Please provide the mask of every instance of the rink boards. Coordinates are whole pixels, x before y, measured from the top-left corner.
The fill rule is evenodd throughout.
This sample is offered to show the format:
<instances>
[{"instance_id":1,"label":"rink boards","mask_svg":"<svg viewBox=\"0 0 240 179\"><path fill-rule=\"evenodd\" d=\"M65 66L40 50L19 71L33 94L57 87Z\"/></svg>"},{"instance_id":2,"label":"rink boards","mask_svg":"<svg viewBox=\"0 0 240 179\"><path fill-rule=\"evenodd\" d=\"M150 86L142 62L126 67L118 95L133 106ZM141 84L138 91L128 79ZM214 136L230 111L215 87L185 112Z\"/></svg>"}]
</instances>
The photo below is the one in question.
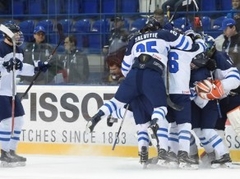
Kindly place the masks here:
<instances>
[{"instance_id":1,"label":"rink boards","mask_svg":"<svg viewBox=\"0 0 240 179\"><path fill-rule=\"evenodd\" d=\"M103 118L96 127L94 132L90 134L85 132L85 127L88 119L95 114L97 110L104 102L112 97L116 91L117 87L115 86L39 86L35 85L31 89L26 97L22 100L25 110L25 122L21 137L21 141L19 144L18 152L28 154L53 154L76 155L92 155L115 156L137 157L138 155L136 132L137 130L133 118L128 117L124 121L122 129L119 136L119 140L114 151L112 148L120 123L120 121L109 128L106 124L106 119ZM227 124L226 135L226 140L231 152L232 157L234 161L240 161L240 138L237 137L231 126ZM17 85L17 91L20 96L24 93L28 86L22 85ZM150 150L151 155L156 155L156 149L152 146Z\"/></svg>"}]
</instances>

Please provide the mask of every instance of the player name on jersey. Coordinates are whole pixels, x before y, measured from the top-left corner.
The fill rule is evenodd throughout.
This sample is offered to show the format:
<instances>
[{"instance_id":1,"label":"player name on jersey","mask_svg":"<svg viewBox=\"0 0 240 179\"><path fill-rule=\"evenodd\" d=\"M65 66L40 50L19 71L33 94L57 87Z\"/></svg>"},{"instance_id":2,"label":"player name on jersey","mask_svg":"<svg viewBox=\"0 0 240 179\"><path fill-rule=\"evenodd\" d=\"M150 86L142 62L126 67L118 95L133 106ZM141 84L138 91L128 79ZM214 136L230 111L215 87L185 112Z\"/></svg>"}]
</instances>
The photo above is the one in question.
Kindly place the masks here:
<instances>
[{"instance_id":1,"label":"player name on jersey","mask_svg":"<svg viewBox=\"0 0 240 179\"><path fill-rule=\"evenodd\" d=\"M139 36L135 37L135 42L150 38L157 38L157 33L146 33L148 34L143 34Z\"/></svg>"}]
</instances>

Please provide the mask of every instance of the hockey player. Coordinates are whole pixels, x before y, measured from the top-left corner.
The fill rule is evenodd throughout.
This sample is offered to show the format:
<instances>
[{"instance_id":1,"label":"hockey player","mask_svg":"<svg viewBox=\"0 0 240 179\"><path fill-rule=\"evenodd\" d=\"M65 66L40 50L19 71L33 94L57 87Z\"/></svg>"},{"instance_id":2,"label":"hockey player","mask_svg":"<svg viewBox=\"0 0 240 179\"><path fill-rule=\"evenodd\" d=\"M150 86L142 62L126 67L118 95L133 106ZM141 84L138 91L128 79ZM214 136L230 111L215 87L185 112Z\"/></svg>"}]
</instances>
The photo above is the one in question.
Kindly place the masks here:
<instances>
[{"instance_id":1,"label":"hockey player","mask_svg":"<svg viewBox=\"0 0 240 179\"><path fill-rule=\"evenodd\" d=\"M217 64L215 65L207 66L208 69L204 68L201 71L200 77L198 71L198 76L202 79L196 79L197 75L195 75L195 79L192 81L200 81L196 83L196 90L198 94L203 100L198 103L193 104L192 108L193 120L193 127L196 134L199 138L205 149L208 154L214 152L216 158L211 161L211 166L215 168L223 164L227 165L229 168L231 165L231 159L228 150L224 144L223 140L219 134L214 130L219 117L221 118L222 114L221 110L219 106L219 100L223 99L229 94L230 90L237 88L240 84L240 80L239 73L236 67L233 66L233 62L225 52L221 52L216 50L215 43L214 39L210 36L206 36L206 42L208 46L207 54L209 58ZM208 76L210 76L210 80L205 78ZM203 81L200 80L206 79Z\"/></svg>"},{"instance_id":2,"label":"hockey player","mask_svg":"<svg viewBox=\"0 0 240 179\"><path fill-rule=\"evenodd\" d=\"M0 42L0 107L0 135L1 151L1 155L0 159L1 161L1 165L5 167L10 167L18 165L25 165L26 158L16 154L17 145L20 138L22 128L24 121L23 117L24 113L24 110L20 100L17 95L13 93L13 88L17 88L11 84L14 84L13 79L16 79L17 75L27 75L31 76L34 75L34 70L39 70L46 71L48 67L48 63L39 63L37 68L31 65L22 63L23 59L23 50L18 46L21 46L23 42L23 35L20 29L20 27L15 24L5 24L15 35L16 43L16 49L15 58L13 58L13 43L11 38L7 34L3 33L4 40ZM14 121L12 121L12 102L14 102ZM15 71L15 75L13 78L13 69ZM16 100L12 100L13 94ZM12 68L15 67L15 69Z\"/></svg>"},{"instance_id":3,"label":"hockey player","mask_svg":"<svg viewBox=\"0 0 240 179\"><path fill-rule=\"evenodd\" d=\"M167 118L171 125L169 133L169 145L170 149L169 151L172 156L177 156L180 168L198 168L198 161L194 160L189 157L190 144L191 132L191 112L190 89L189 85L190 81L190 71L191 73L190 65L192 60L197 61L199 64L207 62L204 53L206 47L204 41L199 34L193 33L195 32L191 30L189 30L184 33L190 36L196 44L198 44L197 48L190 51L184 51L176 49L171 49L168 56L169 60L168 61L168 78L166 79L166 83L169 83L168 87L170 99L175 103L183 107L183 110L178 111L168 106L168 111Z\"/></svg>"},{"instance_id":4,"label":"hockey player","mask_svg":"<svg viewBox=\"0 0 240 179\"><path fill-rule=\"evenodd\" d=\"M153 111L150 118L157 123L159 127L157 133L160 145L161 144L159 152L159 158L163 158L166 154L168 149L168 123L165 117L167 113L166 91L162 76L164 73L165 68L167 64L167 57L170 47L173 47L185 50L190 50L192 47L192 41L190 37L184 36L173 31L162 30L156 31L154 24L156 22L153 18L138 35L134 36L130 41L122 64L122 71L126 78L121 83L114 97L103 105L93 117L89 121L87 124L87 131L92 132L97 123L100 121L103 116L107 116L114 111L131 102L135 98L141 95L145 96L149 100L153 107Z\"/></svg>"}]
</instances>

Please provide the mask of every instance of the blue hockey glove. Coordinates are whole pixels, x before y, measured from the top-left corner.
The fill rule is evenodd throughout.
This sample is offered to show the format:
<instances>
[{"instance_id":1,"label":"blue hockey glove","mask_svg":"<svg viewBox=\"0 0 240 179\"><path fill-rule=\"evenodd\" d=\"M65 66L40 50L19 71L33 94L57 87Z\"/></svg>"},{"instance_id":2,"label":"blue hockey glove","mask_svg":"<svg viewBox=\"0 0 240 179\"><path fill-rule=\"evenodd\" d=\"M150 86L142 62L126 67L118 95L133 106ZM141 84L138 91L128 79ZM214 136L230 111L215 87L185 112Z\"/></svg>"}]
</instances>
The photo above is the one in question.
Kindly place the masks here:
<instances>
[{"instance_id":1,"label":"blue hockey glove","mask_svg":"<svg viewBox=\"0 0 240 179\"><path fill-rule=\"evenodd\" d=\"M23 64L21 60L17 58L16 57L14 62L13 58L12 58L8 61L3 62L3 64L2 64L7 70L9 72L13 70L13 66L15 65L15 70L22 70Z\"/></svg>"},{"instance_id":2,"label":"blue hockey glove","mask_svg":"<svg viewBox=\"0 0 240 179\"><path fill-rule=\"evenodd\" d=\"M38 67L35 67L35 71L39 71L46 72L50 66L48 62L44 62L40 61L38 63Z\"/></svg>"}]
</instances>

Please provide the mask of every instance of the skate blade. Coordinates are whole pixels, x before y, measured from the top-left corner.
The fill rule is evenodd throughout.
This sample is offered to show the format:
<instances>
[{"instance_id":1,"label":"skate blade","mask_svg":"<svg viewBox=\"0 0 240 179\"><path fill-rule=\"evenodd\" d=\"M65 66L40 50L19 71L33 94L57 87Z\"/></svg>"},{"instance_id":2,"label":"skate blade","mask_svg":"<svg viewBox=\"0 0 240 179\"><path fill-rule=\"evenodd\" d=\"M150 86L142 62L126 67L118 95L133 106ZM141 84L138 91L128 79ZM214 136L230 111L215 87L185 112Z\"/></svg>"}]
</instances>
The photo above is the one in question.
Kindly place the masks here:
<instances>
[{"instance_id":1,"label":"skate blade","mask_svg":"<svg viewBox=\"0 0 240 179\"><path fill-rule=\"evenodd\" d=\"M22 167L26 166L26 162L17 162L17 166Z\"/></svg>"},{"instance_id":2,"label":"skate blade","mask_svg":"<svg viewBox=\"0 0 240 179\"><path fill-rule=\"evenodd\" d=\"M168 164L169 168L178 168L178 163L176 162L169 162Z\"/></svg>"},{"instance_id":3,"label":"skate blade","mask_svg":"<svg viewBox=\"0 0 240 179\"><path fill-rule=\"evenodd\" d=\"M181 162L179 164L179 168L182 169L192 170L196 170L200 167L199 166L198 164L192 164Z\"/></svg>"},{"instance_id":4,"label":"skate blade","mask_svg":"<svg viewBox=\"0 0 240 179\"><path fill-rule=\"evenodd\" d=\"M160 159L158 159L158 163L157 163L160 167L169 168L169 164L166 160Z\"/></svg>"},{"instance_id":5,"label":"skate blade","mask_svg":"<svg viewBox=\"0 0 240 179\"><path fill-rule=\"evenodd\" d=\"M156 165L158 162L158 157L155 157L148 159L147 164Z\"/></svg>"},{"instance_id":6,"label":"skate blade","mask_svg":"<svg viewBox=\"0 0 240 179\"><path fill-rule=\"evenodd\" d=\"M231 162L227 162L223 164L211 164L211 168L215 169L218 168L233 168L233 166Z\"/></svg>"},{"instance_id":7,"label":"skate blade","mask_svg":"<svg viewBox=\"0 0 240 179\"><path fill-rule=\"evenodd\" d=\"M3 161L2 161L0 165L0 167L5 168L12 168L17 166L17 163L10 163Z\"/></svg>"},{"instance_id":8,"label":"skate blade","mask_svg":"<svg viewBox=\"0 0 240 179\"><path fill-rule=\"evenodd\" d=\"M143 169L147 169L148 164L146 163L142 163L142 167Z\"/></svg>"}]
</instances>

